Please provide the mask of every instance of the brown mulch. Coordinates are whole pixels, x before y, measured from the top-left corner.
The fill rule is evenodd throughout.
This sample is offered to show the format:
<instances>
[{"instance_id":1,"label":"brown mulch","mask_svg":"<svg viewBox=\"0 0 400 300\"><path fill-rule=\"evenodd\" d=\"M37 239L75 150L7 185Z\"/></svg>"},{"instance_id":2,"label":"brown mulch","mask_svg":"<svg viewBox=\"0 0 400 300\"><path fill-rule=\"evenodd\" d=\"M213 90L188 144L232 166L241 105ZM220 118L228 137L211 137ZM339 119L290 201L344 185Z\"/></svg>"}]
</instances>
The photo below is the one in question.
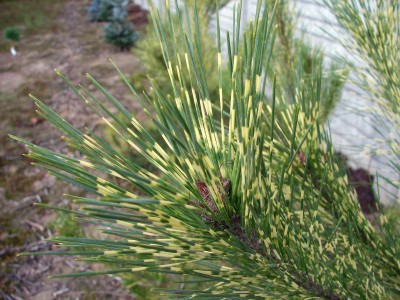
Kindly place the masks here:
<instances>
[{"instance_id":1,"label":"brown mulch","mask_svg":"<svg viewBox=\"0 0 400 300\"><path fill-rule=\"evenodd\" d=\"M349 180L350 184L355 190L363 213L367 215L375 213L378 209L374 199L373 188L372 183L373 185L374 176L370 175L367 170L361 168L353 169L348 167Z\"/></svg>"}]
</instances>

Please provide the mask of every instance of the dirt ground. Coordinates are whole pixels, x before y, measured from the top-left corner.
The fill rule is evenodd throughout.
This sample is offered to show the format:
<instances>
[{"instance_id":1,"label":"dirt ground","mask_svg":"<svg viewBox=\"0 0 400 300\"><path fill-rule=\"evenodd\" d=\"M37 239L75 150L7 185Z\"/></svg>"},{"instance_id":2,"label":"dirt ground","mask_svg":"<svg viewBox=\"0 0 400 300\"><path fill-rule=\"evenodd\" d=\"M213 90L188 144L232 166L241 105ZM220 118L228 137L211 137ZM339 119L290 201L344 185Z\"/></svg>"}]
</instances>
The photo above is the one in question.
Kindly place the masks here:
<instances>
[{"instance_id":1,"label":"dirt ground","mask_svg":"<svg viewBox=\"0 0 400 300\"><path fill-rule=\"evenodd\" d=\"M81 192L64 183L57 180L30 164L22 155L26 150L23 146L11 140L7 134L17 135L39 145L64 153L70 151L59 137L58 132L36 114L33 102L28 96L30 92L47 104L78 128L88 127L92 129L101 125L98 118L76 97L56 75L52 69L57 68L73 83L89 84L85 76L87 71L100 82L131 111L138 110L138 105L128 90L121 82L117 73L107 58L111 58L128 76L141 66L130 52L121 52L117 49L104 43L101 38L102 24L88 22L86 16L85 1L65 0L52 4L57 11L55 25L50 30L24 38L17 45L17 56L13 57L9 51L0 51L0 216L0 298L11 299L135 299L123 287L119 278L109 276L69 279L48 279L48 275L76 271L92 270L97 267L77 262L72 257L40 256L19 257L15 254L26 251L47 251L53 246L45 239L57 233L48 226L59 216L53 211L34 207L32 203L41 202L64 207L70 207L69 200L62 196L66 192L75 194ZM87 230L87 235L96 234Z\"/></svg>"}]
</instances>

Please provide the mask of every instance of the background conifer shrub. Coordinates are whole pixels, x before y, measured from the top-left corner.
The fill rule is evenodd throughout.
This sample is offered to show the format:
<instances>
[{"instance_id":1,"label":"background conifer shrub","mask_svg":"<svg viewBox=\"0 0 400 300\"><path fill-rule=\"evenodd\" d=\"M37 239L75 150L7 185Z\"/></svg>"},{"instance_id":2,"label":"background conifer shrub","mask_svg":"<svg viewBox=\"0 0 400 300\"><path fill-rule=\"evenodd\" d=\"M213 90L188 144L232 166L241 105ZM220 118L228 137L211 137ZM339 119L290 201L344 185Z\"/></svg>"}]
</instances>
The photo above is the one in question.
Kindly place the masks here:
<instances>
[{"instance_id":1,"label":"background conifer shrub","mask_svg":"<svg viewBox=\"0 0 400 300\"><path fill-rule=\"evenodd\" d=\"M106 42L113 45L119 47L121 51L129 49L139 38L139 33L135 31L134 27L131 23L123 21L114 21L105 25L103 31L104 29L103 35Z\"/></svg>"},{"instance_id":2,"label":"background conifer shrub","mask_svg":"<svg viewBox=\"0 0 400 300\"><path fill-rule=\"evenodd\" d=\"M39 253L53 255L79 255L87 262L103 262L106 268L99 272L64 274L57 277L128 273L143 271L182 275L198 278L185 281L185 289L165 290L163 294L175 299L213 299L342 298L395 299L400 292L399 232L389 224L385 215L378 212L375 228L363 215L354 192L349 191L347 175L338 162L329 138L320 119L321 77L303 86L295 101L287 101L284 94L278 95L275 82L271 102L265 97L267 78L262 74L269 67L275 37L274 6L260 0L253 23L240 35L240 4L235 14L234 34L228 37L228 57L221 57L221 33L217 30L218 50L213 60L217 66L219 89L223 87L223 63L229 72L231 82L228 100L221 90L216 106L212 105L204 64L206 59L201 48L201 32L198 14L185 6L183 15L178 14L178 30L173 31L173 44L166 43L166 30L174 27L167 0L167 28L156 11L150 10L162 50L162 56L168 72L172 93L168 95L152 80L150 94L140 95L123 74L117 69L127 86L142 105L167 146L162 147L132 114L125 109L102 85L88 74L88 78L119 114L112 113L109 108L85 89L79 89L59 74L66 84L102 118L118 136L147 160L157 171L151 172L118 152L96 133L78 130L37 99L35 101L41 115L60 129L71 147L83 154L83 158L73 158L23 141L30 151L28 156L52 174L90 192L86 197L71 196L82 210L71 212L83 220L96 225L109 239L95 239L71 237L57 237L52 240L70 250ZM125 185L114 184L113 177L125 181ZM202 281L207 287L189 286Z\"/></svg>"},{"instance_id":3,"label":"background conifer shrub","mask_svg":"<svg viewBox=\"0 0 400 300\"><path fill-rule=\"evenodd\" d=\"M132 23L127 19L128 15L128 8L129 0L92 0L87 7L88 16L91 21L108 22L103 28L103 37L106 42L119 47L121 51L129 49L139 38L139 35Z\"/></svg>"},{"instance_id":4,"label":"background conifer shrub","mask_svg":"<svg viewBox=\"0 0 400 300\"><path fill-rule=\"evenodd\" d=\"M128 0L108 0L108 2L111 6L111 14L108 19L109 23L105 25L103 30L103 34L105 41L111 44L119 47L121 51L129 49L139 38L139 33L135 29L132 23L127 19L128 13Z\"/></svg>"},{"instance_id":5,"label":"background conifer shrub","mask_svg":"<svg viewBox=\"0 0 400 300\"><path fill-rule=\"evenodd\" d=\"M90 4L87 7L87 11L89 20L92 21L102 22L109 21L112 16L113 4L113 0L91 0Z\"/></svg>"}]
</instances>

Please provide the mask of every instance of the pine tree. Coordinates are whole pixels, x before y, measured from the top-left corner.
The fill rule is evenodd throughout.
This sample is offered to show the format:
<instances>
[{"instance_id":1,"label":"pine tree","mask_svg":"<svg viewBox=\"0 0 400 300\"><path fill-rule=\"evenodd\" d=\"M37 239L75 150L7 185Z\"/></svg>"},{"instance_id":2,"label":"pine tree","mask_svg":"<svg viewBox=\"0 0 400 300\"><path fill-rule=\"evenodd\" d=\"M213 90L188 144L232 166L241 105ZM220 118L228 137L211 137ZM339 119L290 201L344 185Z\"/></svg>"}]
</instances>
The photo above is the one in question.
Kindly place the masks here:
<instances>
[{"instance_id":1,"label":"pine tree","mask_svg":"<svg viewBox=\"0 0 400 300\"><path fill-rule=\"evenodd\" d=\"M128 0L108 0L108 4L111 5L111 15L108 19L109 23L105 25L103 30L104 36L105 41L113 45L120 47L120 51L127 50L138 40L139 36L138 32L136 32L134 27L132 23L127 19L128 13L127 9L128 7Z\"/></svg>"},{"instance_id":2,"label":"pine tree","mask_svg":"<svg viewBox=\"0 0 400 300\"><path fill-rule=\"evenodd\" d=\"M91 21L95 21L100 22L109 21L112 16L112 12L113 6L112 0L91 0L90 4L87 7L87 11L89 20Z\"/></svg>"},{"instance_id":3,"label":"pine tree","mask_svg":"<svg viewBox=\"0 0 400 300\"><path fill-rule=\"evenodd\" d=\"M104 26L104 33L103 33L105 41L120 48L121 51L129 49L139 38L139 34L135 31L133 26L131 23L124 21L112 21Z\"/></svg>"},{"instance_id":4,"label":"pine tree","mask_svg":"<svg viewBox=\"0 0 400 300\"><path fill-rule=\"evenodd\" d=\"M52 240L70 250L39 253L54 255L79 255L87 262L103 262L106 270L89 273L62 274L56 277L127 273L143 271L186 275L197 278L186 281L187 285L202 282L207 286L203 289L167 290L164 294L173 299L276 299L280 298L375 299L395 299L400 293L399 233L381 213L373 227L362 213L354 191L349 191L348 179L334 151L329 136L320 120L321 76L295 90L294 103L276 93L279 82L274 82L271 101L265 95L268 80L263 71L269 67L276 33L274 19L276 7L266 1L258 0L256 16L241 36L241 6L235 12L234 35L227 34L228 51L227 58L222 55L221 35L218 22L218 53L214 59L221 84L223 64L227 65L231 79L228 99L221 93L216 105L210 98L205 74L198 15L194 9L194 27L187 6L179 17L179 29L175 31L171 21L165 26L156 10L150 10L159 39L173 94L162 94L153 80L151 95L140 95L118 69L119 74L163 137L163 142L156 142L132 113L126 110L102 85L89 75L89 79L119 114L112 112L85 88L79 89L58 73L68 86L102 118L116 134L146 159L156 171L150 172L122 155L93 132L84 132L75 128L39 100L34 98L40 114L62 131L70 146L84 155L82 159L73 158L32 144L19 138L29 149L29 157L57 177L84 189L92 195L87 197L70 196L82 209L73 212L80 218L97 226L112 238L103 240L86 238L58 237ZM165 41L166 34L172 34L177 42L169 46ZM111 177L120 178L125 184L116 186ZM172 20L172 13L166 1L168 20Z\"/></svg>"}]
</instances>

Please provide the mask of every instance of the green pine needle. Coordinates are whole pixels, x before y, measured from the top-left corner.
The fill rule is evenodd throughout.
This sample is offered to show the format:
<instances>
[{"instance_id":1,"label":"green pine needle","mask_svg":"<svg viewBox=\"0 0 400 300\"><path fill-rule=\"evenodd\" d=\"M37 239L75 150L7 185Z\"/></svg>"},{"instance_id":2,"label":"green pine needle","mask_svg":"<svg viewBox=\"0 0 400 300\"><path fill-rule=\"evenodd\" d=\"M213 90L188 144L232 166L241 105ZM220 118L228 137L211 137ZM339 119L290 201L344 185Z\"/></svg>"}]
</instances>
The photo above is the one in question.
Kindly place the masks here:
<instances>
[{"instance_id":1,"label":"green pine needle","mask_svg":"<svg viewBox=\"0 0 400 300\"><path fill-rule=\"evenodd\" d=\"M175 31L167 0L167 28L156 10L150 11L170 79L172 94L165 95L153 80L150 95L138 93L123 74L117 70L136 100L142 104L163 140L162 144L96 80L88 75L89 80L105 97L107 105L83 88L76 87L58 72L67 85L100 116L113 133L146 160L156 171L149 171L120 153L98 135L78 130L37 99L33 98L41 115L60 130L71 147L84 154L81 160L51 151L15 137L29 149L28 157L55 176L90 192L84 197L71 196L80 207L79 216L112 237L106 240L72 237L56 237L51 240L71 250L38 254L79 255L86 261L107 264L105 271L56 275L57 278L145 271L184 275L207 282L207 288L200 290L168 290L163 293L172 299L233 299L320 298L337 299L346 298L393 299L400 294L400 268L399 243L384 238L363 215L354 192L350 191L347 176L342 169L320 117L321 93L321 75L302 87L293 101L286 101L284 94L274 92L272 99L267 99L265 71L270 65L276 32L274 16L277 6L260 0L257 6L256 18L241 35L241 3L236 10L233 36L228 35L228 58L219 52L213 61L218 65L219 86L222 90L222 64L227 64L230 74L230 92L228 98L220 92L219 106L210 98L200 35L201 31L197 12L185 6L179 17L179 28ZM385 229L387 223L383 215L377 219ZM172 46L165 41L170 34L174 37ZM221 33L218 32L218 48L221 52ZM273 86L280 87L278 79ZM398 232L390 231L394 237Z\"/></svg>"}]
</instances>

